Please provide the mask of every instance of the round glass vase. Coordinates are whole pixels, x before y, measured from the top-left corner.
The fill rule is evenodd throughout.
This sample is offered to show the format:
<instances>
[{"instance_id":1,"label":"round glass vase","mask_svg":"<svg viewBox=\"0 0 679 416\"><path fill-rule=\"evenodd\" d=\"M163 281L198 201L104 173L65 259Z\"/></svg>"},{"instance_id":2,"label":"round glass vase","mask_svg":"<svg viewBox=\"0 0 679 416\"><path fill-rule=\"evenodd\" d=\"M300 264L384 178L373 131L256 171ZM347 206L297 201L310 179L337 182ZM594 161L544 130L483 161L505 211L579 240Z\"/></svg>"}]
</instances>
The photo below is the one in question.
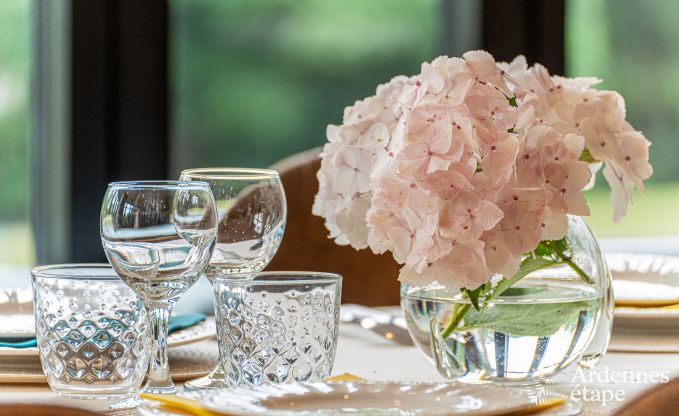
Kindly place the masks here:
<instances>
[{"instance_id":1,"label":"round glass vase","mask_svg":"<svg viewBox=\"0 0 679 416\"><path fill-rule=\"evenodd\" d=\"M595 366L606 351L610 335L614 302L609 272L596 240L584 219L577 217L569 217L567 239L569 250L564 253L573 264L555 264L530 273L493 299L479 298L480 311L475 309L468 298L459 291L434 284L424 287L402 284L401 289L401 306L411 335L416 345L434 364L440 374L449 379L470 383L533 384L545 381L573 363L588 368ZM466 312L456 325L451 325L452 319L461 309ZM495 286L501 277L496 275L490 282Z\"/></svg>"}]
</instances>

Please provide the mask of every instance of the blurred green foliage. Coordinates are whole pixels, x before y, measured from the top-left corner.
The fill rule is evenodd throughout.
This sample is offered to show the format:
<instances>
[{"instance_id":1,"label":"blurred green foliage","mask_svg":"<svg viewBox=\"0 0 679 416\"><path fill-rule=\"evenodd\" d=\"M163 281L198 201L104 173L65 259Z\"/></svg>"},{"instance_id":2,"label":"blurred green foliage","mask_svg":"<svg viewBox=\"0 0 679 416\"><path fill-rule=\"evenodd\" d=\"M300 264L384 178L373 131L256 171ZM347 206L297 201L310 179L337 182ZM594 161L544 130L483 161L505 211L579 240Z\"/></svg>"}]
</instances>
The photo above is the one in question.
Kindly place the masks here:
<instances>
[{"instance_id":1,"label":"blurred green foliage","mask_svg":"<svg viewBox=\"0 0 679 416\"><path fill-rule=\"evenodd\" d=\"M344 107L363 97L373 94L376 86L399 74L411 74L419 71L420 63L437 55L440 44L440 1L347 0L339 1L317 0L222 1L202 0L171 0L171 61L173 124L173 164L174 169L199 166L267 166L281 158L324 143L327 123L340 123Z\"/></svg>"},{"instance_id":2,"label":"blurred green foliage","mask_svg":"<svg viewBox=\"0 0 679 416\"><path fill-rule=\"evenodd\" d=\"M655 173L647 185L647 196L636 195L627 217L619 224L612 224L608 199L608 190L603 179L599 180L597 188L588 195L592 215L590 221L595 232L602 236L679 234L679 221L674 214L679 207L679 89L679 52L676 45L679 38L679 2L662 0L569 0L567 4L566 59L568 76L597 76L604 80L597 88L618 90L625 98L628 120L651 141L650 158Z\"/></svg>"},{"instance_id":3,"label":"blurred green foliage","mask_svg":"<svg viewBox=\"0 0 679 416\"><path fill-rule=\"evenodd\" d=\"M30 62L30 2L26 0L3 0L0 4L0 222L27 219L28 191L28 121Z\"/></svg>"},{"instance_id":4,"label":"blurred green foliage","mask_svg":"<svg viewBox=\"0 0 679 416\"><path fill-rule=\"evenodd\" d=\"M628 120L652 142L650 157L655 172L650 182L669 181L679 181L679 65L679 51L677 44L679 37L679 2L663 0L569 0L567 11L567 71L569 76L596 76L605 80L597 88L618 90L625 98Z\"/></svg>"},{"instance_id":5,"label":"blurred green foliage","mask_svg":"<svg viewBox=\"0 0 679 416\"><path fill-rule=\"evenodd\" d=\"M585 193L591 212L588 222L596 235L602 237L650 236L659 235L679 235L679 216L675 214L679 204L679 181L673 182L656 182L649 185L646 196L635 195L633 202L630 206L626 217L618 224L612 222L612 210L610 206L610 192L607 186L599 186Z\"/></svg>"}]
</instances>

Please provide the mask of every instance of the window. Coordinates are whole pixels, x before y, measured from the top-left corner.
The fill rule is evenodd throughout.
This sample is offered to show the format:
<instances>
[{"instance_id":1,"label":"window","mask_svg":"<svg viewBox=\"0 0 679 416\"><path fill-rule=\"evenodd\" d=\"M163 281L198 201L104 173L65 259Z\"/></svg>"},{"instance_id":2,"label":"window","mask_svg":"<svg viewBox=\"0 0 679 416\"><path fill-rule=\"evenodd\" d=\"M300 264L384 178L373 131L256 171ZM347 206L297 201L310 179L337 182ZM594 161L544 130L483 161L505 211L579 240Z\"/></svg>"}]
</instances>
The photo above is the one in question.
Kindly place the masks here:
<instances>
[{"instance_id":1,"label":"window","mask_svg":"<svg viewBox=\"0 0 679 416\"><path fill-rule=\"evenodd\" d=\"M441 53L441 0L422 0L409 2L346 0L341 2L280 0L261 2L244 1L170 0L170 46L171 172L176 175L181 168L201 166L242 166L265 167L286 156L324 143L326 124L341 122L342 109L359 98L373 94L376 85L387 81L395 75L418 72L420 63Z\"/></svg>"},{"instance_id":2,"label":"window","mask_svg":"<svg viewBox=\"0 0 679 416\"><path fill-rule=\"evenodd\" d=\"M627 217L619 224L612 224L606 186L597 186L588 197L592 210L591 224L598 236L631 236L679 234L679 217L675 214L679 203L679 157L677 133L679 129L679 95L676 87L679 83L679 51L676 47L676 40L679 36L679 4L660 0L637 1L631 0L568 0L566 20L566 59L568 76L595 75L605 80L599 87L617 90L625 97L628 120L652 142L650 157L655 172L648 184L646 197L637 195ZM605 185L601 177L598 185Z\"/></svg>"},{"instance_id":3,"label":"window","mask_svg":"<svg viewBox=\"0 0 679 416\"><path fill-rule=\"evenodd\" d=\"M0 280L12 273L5 273L10 268L33 265L34 261L34 248L29 218L29 110L31 50L31 21L30 16L31 2L23 0L5 0L0 3L0 191L2 195L0 199Z\"/></svg>"},{"instance_id":4,"label":"window","mask_svg":"<svg viewBox=\"0 0 679 416\"><path fill-rule=\"evenodd\" d=\"M342 108L374 92L375 86L398 74L417 73L420 63L442 54L458 56L466 50L483 47L502 60L523 52L530 60L545 63L554 73L563 73L565 33L567 75L598 75L607 80L603 85L620 91L627 98L629 119L653 141L651 156L656 172L646 198L638 197L623 224L612 226L607 190L602 186L590 194L593 227L599 236L679 234L679 221L667 208L679 203L679 167L673 134L679 126L679 100L672 92L679 53L670 46L678 31L671 23L679 19L679 6L652 0L641 5L631 0L555 0L550 2L450 0L393 1L389 0L300 1L292 0L249 1L173 0L107 2L6 0L0 3L0 228L0 264L29 265L39 263L104 260L98 237L98 213L105 184L114 180L177 177L181 168L201 166L268 166L288 155L324 144L326 125L341 122ZM29 132L29 77L34 76L33 121ZM29 210L37 241L32 241ZM35 38L30 40L32 16Z\"/></svg>"}]
</instances>

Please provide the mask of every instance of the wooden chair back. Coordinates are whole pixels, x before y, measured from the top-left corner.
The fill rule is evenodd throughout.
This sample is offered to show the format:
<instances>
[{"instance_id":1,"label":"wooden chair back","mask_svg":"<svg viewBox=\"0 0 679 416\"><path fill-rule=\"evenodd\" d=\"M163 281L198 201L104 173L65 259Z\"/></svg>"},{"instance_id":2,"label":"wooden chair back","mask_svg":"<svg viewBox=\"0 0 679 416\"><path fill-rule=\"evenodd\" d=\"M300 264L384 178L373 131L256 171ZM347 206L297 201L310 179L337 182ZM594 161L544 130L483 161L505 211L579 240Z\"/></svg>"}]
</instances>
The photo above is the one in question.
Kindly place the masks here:
<instances>
[{"instance_id":1,"label":"wooden chair back","mask_svg":"<svg viewBox=\"0 0 679 416\"><path fill-rule=\"evenodd\" d=\"M357 303L370 306L395 305L399 303L398 265L393 259L390 253L376 255L368 249L358 251L348 246L340 246L330 239L322 218L313 215L311 211L314 197L318 190L318 182L316 174L320 167L319 147L287 157L271 167L278 170L285 190L288 208L286 230L279 250L267 269L279 271L290 270L300 270L334 272L343 276L343 303Z\"/></svg>"}]
</instances>

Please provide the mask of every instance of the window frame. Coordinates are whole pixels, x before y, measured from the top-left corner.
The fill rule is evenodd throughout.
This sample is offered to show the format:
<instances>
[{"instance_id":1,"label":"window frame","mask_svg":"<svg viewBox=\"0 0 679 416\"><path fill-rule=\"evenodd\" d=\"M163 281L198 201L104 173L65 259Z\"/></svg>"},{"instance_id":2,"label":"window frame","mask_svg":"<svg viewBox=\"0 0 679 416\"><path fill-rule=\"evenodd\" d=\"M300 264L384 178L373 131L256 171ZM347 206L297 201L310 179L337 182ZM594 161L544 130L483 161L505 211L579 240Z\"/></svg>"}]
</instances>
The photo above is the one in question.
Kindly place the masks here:
<instances>
[{"instance_id":1,"label":"window frame","mask_svg":"<svg viewBox=\"0 0 679 416\"><path fill-rule=\"evenodd\" d=\"M551 74L561 75L565 74L565 0L484 0L482 4L482 42L483 48L493 54L496 59L502 61L509 61L519 54L525 55L530 64L538 62L547 68Z\"/></svg>"},{"instance_id":2,"label":"window frame","mask_svg":"<svg viewBox=\"0 0 679 416\"><path fill-rule=\"evenodd\" d=\"M99 214L102 197L109 182L130 179L161 179L167 177L169 145L168 130L168 79L167 74L168 4L167 0L81 0L65 1L35 0L35 101L32 169L35 173L32 192L32 216L38 263L105 261L99 237Z\"/></svg>"}]
</instances>

